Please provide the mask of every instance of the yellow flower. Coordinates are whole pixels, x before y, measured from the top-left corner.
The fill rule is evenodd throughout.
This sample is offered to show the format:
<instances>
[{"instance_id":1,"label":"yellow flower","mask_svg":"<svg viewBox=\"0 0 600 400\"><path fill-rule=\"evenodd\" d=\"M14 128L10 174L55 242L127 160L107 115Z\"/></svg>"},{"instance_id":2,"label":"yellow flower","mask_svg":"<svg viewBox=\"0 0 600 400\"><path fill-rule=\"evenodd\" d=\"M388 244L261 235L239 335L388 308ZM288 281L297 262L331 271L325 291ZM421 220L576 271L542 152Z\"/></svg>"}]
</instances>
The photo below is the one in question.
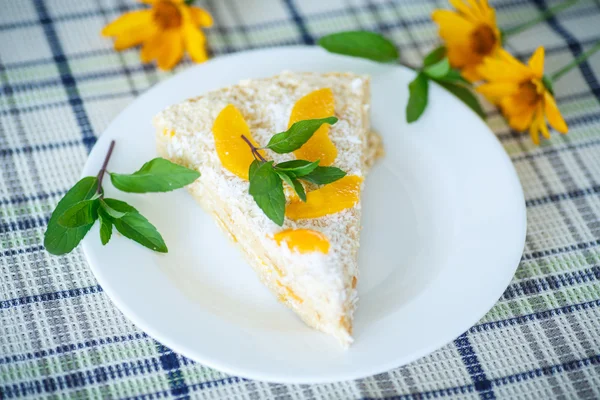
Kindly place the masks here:
<instances>
[{"instance_id":1,"label":"yellow flower","mask_svg":"<svg viewBox=\"0 0 600 400\"><path fill-rule=\"evenodd\" d=\"M183 0L139 0L144 3L152 5L151 9L140 10L126 13L104 27L101 35L117 37L114 43L115 50L120 51L142 43L141 60L146 63L156 59L160 69L171 70L180 60L183 55L185 48L193 61L198 62L205 62L208 57L205 47L205 36L198 27L208 27L212 25L212 18L208 12L201 8L186 5Z\"/></svg>"},{"instance_id":2,"label":"yellow flower","mask_svg":"<svg viewBox=\"0 0 600 400\"><path fill-rule=\"evenodd\" d=\"M500 107L512 128L519 131L523 131L528 128L532 139L535 144L540 143L539 132L547 139L551 138L545 120L555 129L561 133L566 134L569 129L558 108L554 98L544 83L544 47L539 47L525 65L503 50L498 51L497 57L485 59L482 65L478 69L478 73L488 82L479 86L477 90Z\"/></svg>"},{"instance_id":3,"label":"yellow flower","mask_svg":"<svg viewBox=\"0 0 600 400\"><path fill-rule=\"evenodd\" d=\"M439 26L439 35L445 42L448 58L451 66L461 70L463 76L470 81L477 81L479 77L475 68L482 62L485 57L494 55L501 45L501 35L496 23L495 10L488 5L487 0L450 0L450 3L457 11L443 10L433 11L432 18Z\"/></svg>"}]
</instances>

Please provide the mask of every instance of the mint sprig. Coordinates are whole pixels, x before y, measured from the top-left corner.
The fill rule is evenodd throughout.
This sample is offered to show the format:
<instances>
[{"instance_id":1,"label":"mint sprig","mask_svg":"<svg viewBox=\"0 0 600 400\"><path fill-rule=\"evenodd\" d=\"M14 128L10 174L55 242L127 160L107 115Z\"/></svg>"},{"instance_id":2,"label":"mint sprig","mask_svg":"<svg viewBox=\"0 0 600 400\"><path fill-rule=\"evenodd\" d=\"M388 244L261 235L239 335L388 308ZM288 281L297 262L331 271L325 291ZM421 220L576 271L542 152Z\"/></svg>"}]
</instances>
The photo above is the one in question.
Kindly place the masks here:
<instances>
[{"instance_id":1,"label":"mint sprig","mask_svg":"<svg viewBox=\"0 0 600 400\"><path fill-rule=\"evenodd\" d=\"M250 165L248 174L250 183L249 192L259 207L269 219L281 227L284 221L286 201L283 182L292 188L301 200L306 202L306 192L301 180L321 185L331 183L345 176L345 172L335 167L319 167L319 161L295 160L288 161L277 164L266 159L258 150L263 149L269 149L281 154L293 152L305 144L322 125L326 123L332 125L337 122L337 118L333 117L319 119L303 120L295 123L287 131L275 134L270 140L268 145L260 149L254 146L250 140L243 135L240 136L248 145L255 159Z\"/></svg>"},{"instance_id":2,"label":"mint sprig","mask_svg":"<svg viewBox=\"0 0 600 400\"><path fill-rule=\"evenodd\" d=\"M59 202L52 214L44 238L44 245L49 254L62 255L71 252L86 235L98 219L100 226L100 236L103 246L108 243L112 235L113 226L123 235L152 250L166 253L168 249L162 237L155 227L132 206L120 200L105 198L102 183L105 173L109 173L114 186L122 191L135 193L164 192L177 189L193 182L200 176L198 172L178 165L161 158L156 158L143 165L141 169L131 174L119 174L106 171L116 142L112 141L102 166L97 176L84 177L71 188Z\"/></svg>"}]
</instances>

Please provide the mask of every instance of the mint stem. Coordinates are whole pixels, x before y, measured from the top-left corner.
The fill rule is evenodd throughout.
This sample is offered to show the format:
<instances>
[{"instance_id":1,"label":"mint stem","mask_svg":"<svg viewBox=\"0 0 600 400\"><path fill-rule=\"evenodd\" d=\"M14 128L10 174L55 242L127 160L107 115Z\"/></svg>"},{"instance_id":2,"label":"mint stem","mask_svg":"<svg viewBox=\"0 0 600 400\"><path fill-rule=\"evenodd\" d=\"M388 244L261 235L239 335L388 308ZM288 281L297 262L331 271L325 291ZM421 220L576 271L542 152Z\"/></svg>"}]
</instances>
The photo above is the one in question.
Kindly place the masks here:
<instances>
[{"instance_id":1,"label":"mint stem","mask_svg":"<svg viewBox=\"0 0 600 400\"><path fill-rule=\"evenodd\" d=\"M107 154L105 158L102 166L97 176L98 179L97 192L101 197L103 196L102 187L102 182L107 166L112 154L115 144L115 140L112 140L109 147Z\"/></svg>"},{"instance_id":2,"label":"mint stem","mask_svg":"<svg viewBox=\"0 0 600 400\"><path fill-rule=\"evenodd\" d=\"M259 158L261 161L266 162L268 161L260 154L258 150L250 141L250 140L243 135L241 135L241 137L249 146L254 156Z\"/></svg>"},{"instance_id":3,"label":"mint stem","mask_svg":"<svg viewBox=\"0 0 600 400\"><path fill-rule=\"evenodd\" d=\"M587 51L581 54L577 57L571 62L560 69L551 75L551 80L554 81L558 80L572 69L586 60L600 49L600 41L598 41Z\"/></svg>"},{"instance_id":4,"label":"mint stem","mask_svg":"<svg viewBox=\"0 0 600 400\"><path fill-rule=\"evenodd\" d=\"M548 9L541 13L536 17L531 20L524 23L503 31L503 37L505 38L521 32L526 30L535 25L552 17L556 14L572 6L578 2L578 0L569 0Z\"/></svg>"}]
</instances>

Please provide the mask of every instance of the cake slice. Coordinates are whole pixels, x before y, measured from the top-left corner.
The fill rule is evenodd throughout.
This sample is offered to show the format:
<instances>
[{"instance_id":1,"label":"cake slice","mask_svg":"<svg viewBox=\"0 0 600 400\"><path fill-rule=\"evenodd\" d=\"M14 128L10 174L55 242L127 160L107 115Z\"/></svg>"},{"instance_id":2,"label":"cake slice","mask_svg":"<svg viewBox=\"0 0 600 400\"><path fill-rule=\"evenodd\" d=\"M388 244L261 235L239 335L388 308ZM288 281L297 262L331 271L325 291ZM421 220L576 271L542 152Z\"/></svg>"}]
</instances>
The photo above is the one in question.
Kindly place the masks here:
<instances>
[{"instance_id":1,"label":"cake slice","mask_svg":"<svg viewBox=\"0 0 600 400\"><path fill-rule=\"evenodd\" d=\"M261 280L280 301L296 312L307 325L334 336L346 348L352 341L352 323L357 301L358 257L361 207L358 195L368 168L382 151L378 135L369 132L369 77L346 73L285 73L271 78L242 81L237 85L212 92L168 108L154 118L158 152L165 158L201 172L202 177L189 186L188 190L205 210L213 215L216 221L239 247ZM294 153L280 155L266 149L265 157L278 163L295 159L297 155L307 160L315 152L322 152L318 158L346 172L348 176L326 186L305 185L309 200L303 204L288 187L285 194L288 202L284 226L278 226L266 216L249 193L249 184L245 167L236 172L225 160L232 155L218 146L231 145L219 136L224 125L242 117L253 140L263 147L275 133L287 130L294 120L320 118L305 110L324 112L321 108L322 95L333 95L334 104L328 104L339 122L317 132L310 141ZM340 198L350 188L358 193L354 200ZM230 140L237 140L237 130L230 127L235 134ZM232 158L242 162L246 154Z\"/></svg>"}]
</instances>

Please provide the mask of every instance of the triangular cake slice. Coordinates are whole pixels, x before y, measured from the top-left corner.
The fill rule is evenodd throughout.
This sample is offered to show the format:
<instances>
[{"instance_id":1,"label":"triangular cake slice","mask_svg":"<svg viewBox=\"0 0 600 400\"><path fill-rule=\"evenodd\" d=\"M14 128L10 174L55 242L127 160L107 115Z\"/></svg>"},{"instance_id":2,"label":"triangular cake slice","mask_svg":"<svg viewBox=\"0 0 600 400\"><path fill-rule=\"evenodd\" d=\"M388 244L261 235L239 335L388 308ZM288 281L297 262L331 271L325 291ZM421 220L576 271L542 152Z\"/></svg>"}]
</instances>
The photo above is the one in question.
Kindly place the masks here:
<instances>
[{"instance_id":1,"label":"triangular cake slice","mask_svg":"<svg viewBox=\"0 0 600 400\"><path fill-rule=\"evenodd\" d=\"M232 118L223 118L222 110L238 110L245 122L254 141L262 146L267 144L273 134L287 130L295 109L297 118L303 115L295 105L302 99L306 102L310 95L325 89L330 90L334 100L334 114L339 120L325 131L337 153L329 163L347 172L344 182L354 184L360 189L367 170L381 150L378 136L369 133L369 77L347 73L294 73L288 72L271 78L242 81L237 85L212 92L168 108L154 118L158 150L162 157L202 172L201 178L187 188L206 211L212 214L222 229L230 234L262 281L280 301L297 313L307 325L335 336L345 348L352 342L352 323L357 301L357 256L359 245L361 207L359 199L345 206L343 210L314 218L305 218L308 214L302 212L307 203L300 203L291 190L287 190L288 208L283 226L278 226L263 213L249 193L249 182L242 175L233 173L224 164L218 153L215 122L219 116L227 123ZM315 233L328 244L319 251L300 251L292 242L279 240L282 232L301 232L300 229ZM295 159L294 153L282 154L265 151L266 157L278 163ZM306 185L309 201L314 208L320 206L311 203L311 192L319 188L314 185ZM301 212L288 213L295 203Z\"/></svg>"}]
</instances>

